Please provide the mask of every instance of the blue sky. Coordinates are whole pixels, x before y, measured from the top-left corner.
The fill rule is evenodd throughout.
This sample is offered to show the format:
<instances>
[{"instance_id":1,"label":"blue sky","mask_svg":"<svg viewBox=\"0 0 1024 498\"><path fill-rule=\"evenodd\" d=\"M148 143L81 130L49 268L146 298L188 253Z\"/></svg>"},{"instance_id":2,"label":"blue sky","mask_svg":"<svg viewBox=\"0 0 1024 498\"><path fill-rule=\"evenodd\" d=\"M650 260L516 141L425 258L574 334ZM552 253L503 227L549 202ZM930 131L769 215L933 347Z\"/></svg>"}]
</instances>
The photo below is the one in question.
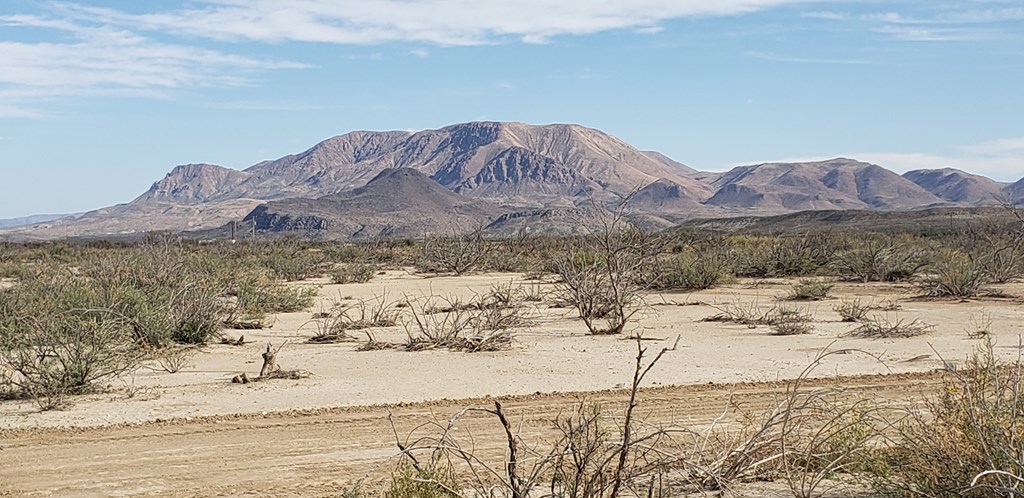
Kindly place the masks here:
<instances>
[{"instance_id":1,"label":"blue sky","mask_svg":"<svg viewBox=\"0 0 1024 498\"><path fill-rule=\"evenodd\" d=\"M305 150L324 138L354 130L423 129L476 120L506 120L533 123L571 122L602 129L642 149L654 149L701 170L717 170L759 162L844 156L873 162L897 171L950 166L1008 181L1024 178L1024 0L861 0L857 1L721 0L320 0L60 1L3 0L0 11L0 218L87 210L133 199L178 163L207 162L242 169L257 162Z\"/></svg>"}]
</instances>

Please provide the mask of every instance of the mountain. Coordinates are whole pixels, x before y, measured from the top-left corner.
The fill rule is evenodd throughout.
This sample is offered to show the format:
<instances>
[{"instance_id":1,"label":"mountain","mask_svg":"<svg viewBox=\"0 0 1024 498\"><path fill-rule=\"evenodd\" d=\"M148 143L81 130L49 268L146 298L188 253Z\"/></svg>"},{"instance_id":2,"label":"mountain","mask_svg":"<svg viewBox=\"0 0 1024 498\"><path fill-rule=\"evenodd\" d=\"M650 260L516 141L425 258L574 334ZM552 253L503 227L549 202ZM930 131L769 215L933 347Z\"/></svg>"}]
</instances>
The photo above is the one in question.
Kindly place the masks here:
<instances>
[{"instance_id":1,"label":"mountain","mask_svg":"<svg viewBox=\"0 0 1024 498\"><path fill-rule=\"evenodd\" d=\"M712 194L707 187L685 176L692 170L661 156L644 153L601 131L570 124L559 124L538 126L519 123L473 122L418 132L354 132L328 139L302 153L260 163L240 172L228 173L210 165L193 165L178 173L172 172L160 187L165 196L190 202L206 202L233 199L254 199L271 200L292 197L318 197L360 186L386 168L412 168L424 173L445 187L469 196L505 199L511 195L535 202L605 190L622 196L638 185L664 178L683 184L706 198Z\"/></svg>"},{"instance_id":2,"label":"mountain","mask_svg":"<svg viewBox=\"0 0 1024 498\"><path fill-rule=\"evenodd\" d=\"M736 208L756 208L766 213L778 213L788 211L866 209L903 210L942 205L945 201L910 181L879 166L843 158L828 161L801 163L771 163L737 167L714 179L712 184L716 190L716 194L707 201L708 205Z\"/></svg>"},{"instance_id":3,"label":"mountain","mask_svg":"<svg viewBox=\"0 0 1024 498\"><path fill-rule=\"evenodd\" d=\"M24 217L11 218L7 219L0 219L0 229L5 228L11 228L50 222L53 221L65 218L73 218L78 216L82 213L78 213L74 214L48 214L32 215Z\"/></svg>"},{"instance_id":4,"label":"mountain","mask_svg":"<svg viewBox=\"0 0 1024 498\"><path fill-rule=\"evenodd\" d=\"M1024 204L1024 177L1022 179L1005 187L1003 194L1006 197L1015 204Z\"/></svg>"},{"instance_id":5,"label":"mountain","mask_svg":"<svg viewBox=\"0 0 1024 498\"><path fill-rule=\"evenodd\" d=\"M468 198L452 192L420 172L410 168L385 169L363 187L314 199L294 198L272 201L259 206L246 216L243 221L253 221L259 233L314 233L319 237L353 239L380 237L413 237L428 233L448 234L481 228L505 211L486 201Z\"/></svg>"},{"instance_id":6,"label":"mountain","mask_svg":"<svg viewBox=\"0 0 1024 498\"><path fill-rule=\"evenodd\" d=\"M672 159L659 152L653 151L643 151L643 154L650 158L663 164L685 176L692 177L701 173L699 171Z\"/></svg>"},{"instance_id":7,"label":"mountain","mask_svg":"<svg viewBox=\"0 0 1024 498\"><path fill-rule=\"evenodd\" d=\"M900 176L880 166L843 158L806 163L768 163L740 166L723 173L700 172L657 152L640 150L604 132L574 124L531 125L512 122L470 122L424 131L356 131L326 139L303 152L257 163L243 170L202 163L177 166L131 202L92 211L74 219L62 219L31 226L3 229L0 237L51 238L113 234L132 236L147 231L214 231L243 218L255 221L262 231L307 232L330 237L366 237L387 234L400 235L488 225L497 233L519 230L524 222L533 230L554 233L570 232L594 205L614 205L629 197L628 213L635 222L655 229L693 218L777 214L808 210L915 210L933 207L978 205L1002 185L982 177L954 170L919 171ZM1005 188L1005 192L1024 202L1024 181Z\"/></svg>"},{"instance_id":8,"label":"mountain","mask_svg":"<svg viewBox=\"0 0 1024 498\"><path fill-rule=\"evenodd\" d=\"M1008 186L985 177L972 174L953 168L942 169L926 169L910 171L902 176L913 182L924 189L948 202L965 205L978 206L998 204Z\"/></svg>"}]
</instances>

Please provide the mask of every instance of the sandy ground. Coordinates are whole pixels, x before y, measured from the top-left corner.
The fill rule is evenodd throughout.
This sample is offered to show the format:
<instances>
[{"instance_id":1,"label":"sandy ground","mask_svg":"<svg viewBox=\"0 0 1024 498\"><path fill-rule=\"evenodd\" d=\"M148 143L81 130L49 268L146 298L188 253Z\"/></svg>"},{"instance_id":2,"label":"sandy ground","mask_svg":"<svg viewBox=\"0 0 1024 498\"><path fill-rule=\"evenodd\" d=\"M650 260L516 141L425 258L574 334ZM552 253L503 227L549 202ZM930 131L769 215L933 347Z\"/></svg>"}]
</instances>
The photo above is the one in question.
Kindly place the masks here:
<instances>
[{"instance_id":1,"label":"sandy ground","mask_svg":"<svg viewBox=\"0 0 1024 498\"><path fill-rule=\"evenodd\" d=\"M470 399L454 401L398 405L390 407L396 431L392 431L385 407L355 407L275 414L219 417L90 429L26 429L0 434L0 455L5 460L0 470L0 495L81 497L108 496L203 497L252 496L281 497L337 496L358 483L366 490L379 489L397 464L396 432L407 443L419 437L437 436L438 429L422 425L433 420L443 425L464 407L492 407L490 399ZM783 382L734 385L708 385L652 388L641 391L638 412L648 424L704 427L724 414L730 401L738 401L748 413L763 413L776 405ZM547 451L546 441L553 441L552 421L558 414L570 412L582 397L577 393L554 395L533 395L504 399L504 408L523 440L539 451ZM507 443L495 416L471 411L459 418L452 435L492 468L501 469ZM941 382L938 374L906 374L851 378L845 384L853 395L869 395L900 404L936 387ZM729 496L762 497L792 497L783 482L740 484ZM606 411L620 415L629 393L618 390L586 394L586 401L601 404ZM846 496L848 488L824 486L836 496ZM818 385L832 383L824 378Z\"/></svg>"},{"instance_id":2,"label":"sandy ground","mask_svg":"<svg viewBox=\"0 0 1024 498\"><path fill-rule=\"evenodd\" d=\"M429 278L395 270L364 284L327 285L325 281L303 282L320 289L317 306L306 312L279 315L269 329L226 332L231 336L246 335L245 346L211 345L197 353L186 368L172 375L153 364L111 384L105 393L76 398L70 410L43 412L32 402L0 402L0 488L37 496L316 496L333 494L394 454L393 439L382 405L401 406L402 432L435 411L438 416L488 397L517 396L519 416L547 422L586 392L619 399L631 376L636 342L613 336L591 336L568 308L552 308L552 299L530 304L531 325L518 332L512 350L490 353L463 353L447 351L356 351L361 342L306 344L316 329L311 313L339 303L351 305L385 296L386 301L423 300L427 295L472 297L502 282L550 291L550 284L536 284L511 274ZM851 351L827 357L811 374L816 377L879 375L853 384L901 399L935 386L933 372L946 362L959 363L982 342L967 335L980 327L989 329L999 356L1012 360L1020 354L1019 337L1024 331L1022 300L1010 297L964 301L915 299L913 286L902 284L838 284L833 292L837 299L795 304L815 317L812 334L774 337L767 328L702 321L730 305L773 307L789 291L791 280L746 281L704 292L650 295L650 307L629 332L643 334L652 353L679 340L679 348L665 356L646 380L648 411L656 420L707 419L730 397L747 391L753 401L779 389L778 380L796 378L823 349ZM899 311L876 312L891 320L919 320L935 326L928 335L905 339L859 339L842 337L857 325L841 322L832 308L843 297L900 304ZM229 380L241 372L256 376L266 344L285 345L277 357L282 368L309 370L310 378L239 385ZM372 330L378 340L403 342L406 330L399 326ZM1024 295L1024 285L1014 284L998 289L1011 296Z\"/></svg>"}]
</instances>

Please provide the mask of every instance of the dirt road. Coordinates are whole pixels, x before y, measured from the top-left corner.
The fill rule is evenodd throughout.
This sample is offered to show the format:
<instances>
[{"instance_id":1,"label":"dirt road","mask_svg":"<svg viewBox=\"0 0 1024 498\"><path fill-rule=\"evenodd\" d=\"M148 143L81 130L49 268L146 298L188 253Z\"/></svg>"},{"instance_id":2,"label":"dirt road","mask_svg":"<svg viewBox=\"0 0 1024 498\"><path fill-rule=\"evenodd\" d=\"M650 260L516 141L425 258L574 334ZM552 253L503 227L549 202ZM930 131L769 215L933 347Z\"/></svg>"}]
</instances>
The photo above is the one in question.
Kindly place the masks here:
<instances>
[{"instance_id":1,"label":"dirt road","mask_svg":"<svg viewBox=\"0 0 1024 498\"><path fill-rule=\"evenodd\" d=\"M361 407L308 412L177 420L129 426L85 429L37 429L0 432L0 492L16 496L334 496L364 477L371 485L385 477L393 466L396 446L386 407ZM647 421L690 425L706 424L724 411L730 399L749 411L758 412L773 406L784 385L780 383L684 386L642 390L639 412ZM609 411L621 411L627 398L625 390L599 393L539 395L504 399L505 409L514 425L521 426L524 439L534 442L549 434L552 418L571 409L581 398L600 403ZM850 378L843 382L852 392L903 403L934 390L941 381L937 374L904 374ZM491 406L492 400L476 399L390 406L398 434L405 436L422 424L434 420L446 423L451 415L469 406ZM495 417L474 411L461 418L456 428L465 439L470 433L477 452L501 462L505 442ZM420 427L417 433L426 436L432 429Z\"/></svg>"}]
</instances>

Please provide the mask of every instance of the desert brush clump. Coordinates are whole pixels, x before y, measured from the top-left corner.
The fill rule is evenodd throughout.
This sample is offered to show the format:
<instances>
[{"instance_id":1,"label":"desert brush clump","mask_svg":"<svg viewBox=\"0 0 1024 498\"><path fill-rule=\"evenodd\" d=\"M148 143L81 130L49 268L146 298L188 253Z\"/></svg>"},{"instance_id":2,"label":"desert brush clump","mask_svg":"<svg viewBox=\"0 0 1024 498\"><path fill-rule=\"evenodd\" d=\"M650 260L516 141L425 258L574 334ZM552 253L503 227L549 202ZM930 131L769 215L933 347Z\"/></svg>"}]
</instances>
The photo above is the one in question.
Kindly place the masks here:
<instances>
[{"instance_id":1,"label":"desert brush clump","mask_svg":"<svg viewBox=\"0 0 1024 498\"><path fill-rule=\"evenodd\" d=\"M428 235L423 238L421 259L417 266L422 271L434 273L450 273L456 275L461 275L478 269L484 262L490 251L490 247L484 238L481 229L468 234L461 234L454 232L449 235Z\"/></svg>"},{"instance_id":2,"label":"desert brush clump","mask_svg":"<svg viewBox=\"0 0 1024 498\"><path fill-rule=\"evenodd\" d=\"M467 352L500 351L510 348L514 339L516 331L529 325L528 311L516 293L498 283L489 293L475 295L468 303L453 297L441 297L433 296L421 302L411 299L406 299L410 304L406 318L402 323L407 333L407 341L402 347L407 350L416 351L441 348Z\"/></svg>"},{"instance_id":3,"label":"desert brush clump","mask_svg":"<svg viewBox=\"0 0 1024 498\"><path fill-rule=\"evenodd\" d=\"M298 309L310 305L315 289L299 290L284 284L248 255L252 249L224 246L202 246L168 236L151 236L136 245L48 245L24 250L25 260L17 280L0 293L0 367L10 374L5 377L8 394L37 399L45 409L67 405L67 396L87 392L96 383L127 373L149 358L156 359L165 371L180 370L192 349L175 345L202 345L217 339L225 326L249 327L268 313ZM163 353L175 351L173 360Z\"/></svg>"},{"instance_id":4,"label":"desert brush clump","mask_svg":"<svg viewBox=\"0 0 1024 498\"><path fill-rule=\"evenodd\" d=\"M928 273L919 280L919 287L924 296L933 297L969 298L976 296L991 282L984 269L976 263L973 257L969 254L953 250L944 250L937 254L932 262L928 267Z\"/></svg>"},{"instance_id":5,"label":"desert brush clump","mask_svg":"<svg viewBox=\"0 0 1024 498\"><path fill-rule=\"evenodd\" d=\"M378 271L376 266L363 263L349 263L339 265L332 269L329 274L333 284L363 283L369 282Z\"/></svg>"},{"instance_id":6,"label":"desert brush clump","mask_svg":"<svg viewBox=\"0 0 1024 498\"><path fill-rule=\"evenodd\" d=\"M794 301L815 301L827 299L831 297L831 292L834 287L833 283L817 279L812 279L802 278L797 283L791 284L789 294L784 297L784 299Z\"/></svg>"},{"instance_id":7,"label":"desert brush clump","mask_svg":"<svg viewBox=\"0 0 1024 498\"><path fill-rule=\"evenodd\" d=\"M919 246L924 245L919 241L900 241L892 239L882 240L876 237L868 237L866 241L853 247L838 252L832 266L833 271L840 279L864 282L893 282L910 280L926 266L928 260L925 249Z\"/></svg>"},{"instance_id":8,"label":"desert brush clump","mask_svg":"<svg viewBox=\"0 0 1024 498\"><path fill-rule=\"evenodd\" d=\"M934 326L915 318L909 321L898 316L885 314L864 319L860 326L846 333L845 337L853 337L877 339L908 338L927 334L933 330Z\"/></svg>"},{"instance_id":9,"label":"desert brush clump","mask_svg":"<svg viewBox=\"0 0 1024 498\"><path fill-rule=\"evenodd\" d=\"M865 476L878 492L888 496L927 496L943 498L1008 497L1024 494L1024 390L1021 359L1006 361L996 358L993 342L987 341L969 356L962 367L946 372L941 391L910 411L894 424L895 431L890 444L878 450L875 460L877 471Z\"/></svg>"},{"instance_id":10,"label":"desert brush clump","mask_svg":"<svg viewBox=\"0 0 1024 498\"><path fill-rule=\"evenodd\" d=\"M649 278L652 289L661 290L703 290L734 282L735 278L727 262L728 255L711 247L703 246L699 249L687 247L659 259L651 269L656 275Z\"/></svg>"}]
</instances>

